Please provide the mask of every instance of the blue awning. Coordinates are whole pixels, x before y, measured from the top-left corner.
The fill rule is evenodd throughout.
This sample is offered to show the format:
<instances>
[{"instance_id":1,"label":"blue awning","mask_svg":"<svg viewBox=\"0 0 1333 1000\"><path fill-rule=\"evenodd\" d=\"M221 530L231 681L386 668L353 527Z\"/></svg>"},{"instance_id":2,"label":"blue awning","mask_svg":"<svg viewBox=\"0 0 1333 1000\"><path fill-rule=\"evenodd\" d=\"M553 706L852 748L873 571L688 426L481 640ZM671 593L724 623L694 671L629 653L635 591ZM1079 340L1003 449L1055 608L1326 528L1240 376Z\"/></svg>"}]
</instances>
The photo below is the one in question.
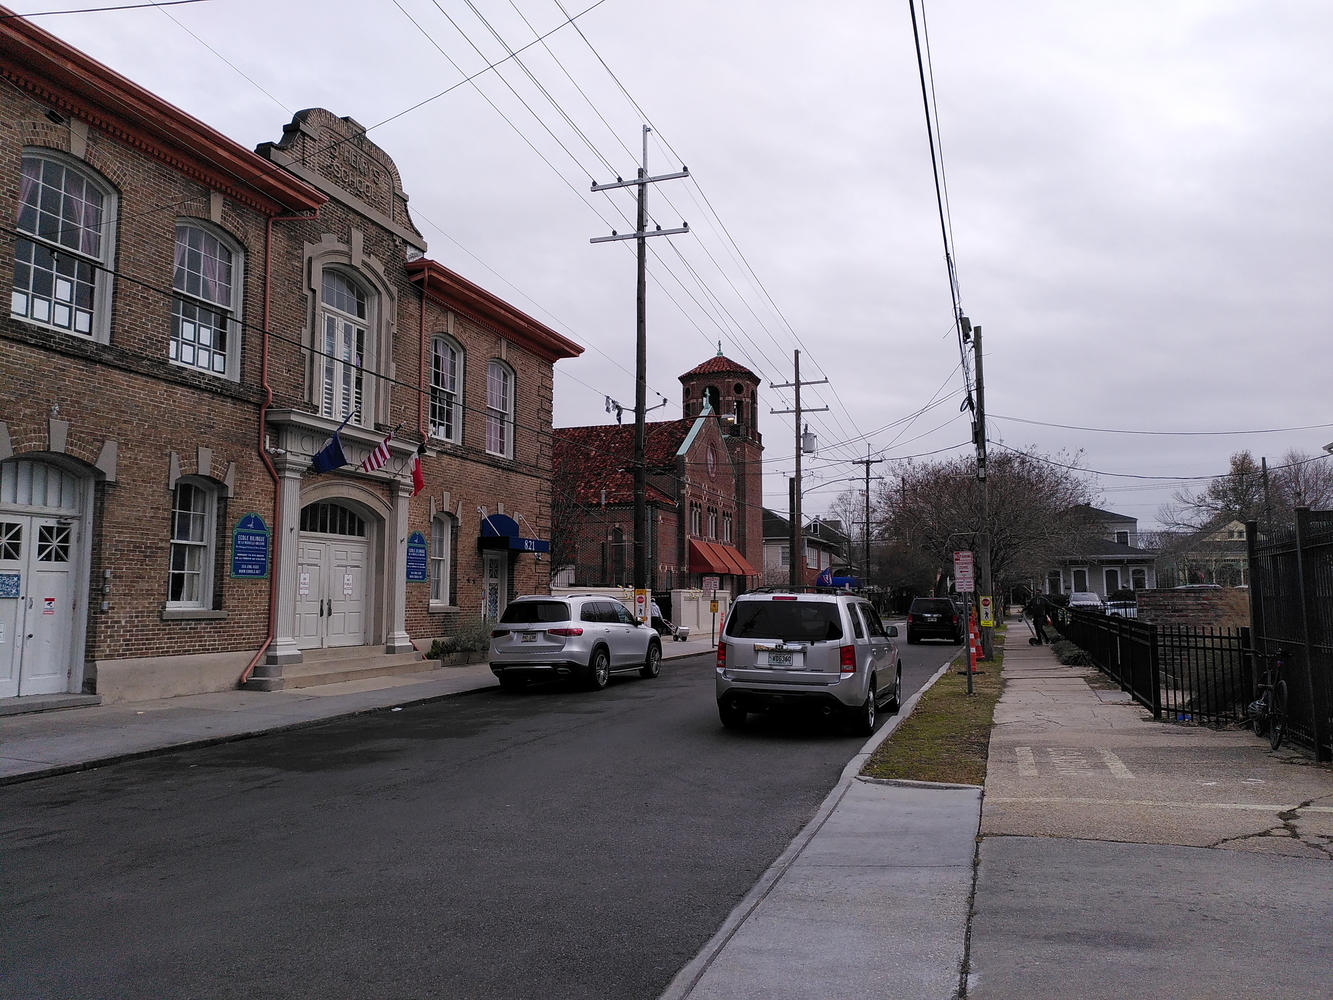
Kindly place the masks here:
<instances>
[{"instance_id":1,"label":"blue awning","mask_svg":"<svg viewBox=\"0 0 1333 1000\"><path fill-rule=\"evenodd\" d=\"M477 547L484 550L499 549L538 553L550 553L550 543L544 540L522 537L517 523L514 519L502 514L494 514L483 518Z\"/></svg>"}]
</instances>

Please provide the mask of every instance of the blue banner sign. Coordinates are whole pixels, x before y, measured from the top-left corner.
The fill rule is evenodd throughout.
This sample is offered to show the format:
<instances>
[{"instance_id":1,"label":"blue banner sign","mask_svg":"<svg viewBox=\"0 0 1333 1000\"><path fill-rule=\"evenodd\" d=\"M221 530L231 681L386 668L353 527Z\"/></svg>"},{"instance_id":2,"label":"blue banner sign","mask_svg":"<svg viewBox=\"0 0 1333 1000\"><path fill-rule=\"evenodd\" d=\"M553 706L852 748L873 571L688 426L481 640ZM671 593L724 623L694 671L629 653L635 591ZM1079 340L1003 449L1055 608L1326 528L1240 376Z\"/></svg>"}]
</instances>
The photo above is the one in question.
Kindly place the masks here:
<instances>
[{"instance_id":1,"label":"blue banner sign","mask_svg":"<svg viewBox=\"0 0 1333 1000\"><path fill-rule=\"evenodd\" d=\"M252 512L241 518L233 529L231 576L235 578L265 578L268 574L270 543L270 533L263 519L257 514Z\"/></svg>"},{"instance_id":2,"label":"blue banner sign","mask_svg":"<svg viewBox=\"0 0 1333 1000\"><path fill-rule=\"evenodd\" d=\"M407 544L406 563L406 579L410 582L421 582L427 580L427 546L425 536L419 531L415 531L410 534Z\"/></svg>"}]
</instances>

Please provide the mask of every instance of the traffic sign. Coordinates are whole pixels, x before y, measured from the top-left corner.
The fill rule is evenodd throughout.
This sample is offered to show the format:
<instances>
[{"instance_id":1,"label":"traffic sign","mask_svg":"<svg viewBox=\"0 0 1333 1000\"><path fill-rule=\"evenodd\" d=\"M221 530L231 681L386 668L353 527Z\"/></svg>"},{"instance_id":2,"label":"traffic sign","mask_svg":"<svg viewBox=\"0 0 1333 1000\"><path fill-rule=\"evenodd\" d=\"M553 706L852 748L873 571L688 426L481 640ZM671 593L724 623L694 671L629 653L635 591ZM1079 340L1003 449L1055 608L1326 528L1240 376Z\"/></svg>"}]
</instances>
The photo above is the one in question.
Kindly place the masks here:
<instances>
[{"instance_id":1,"label":"traffic sign","mask_svg":"<svg viewBox=\"0 0 1333 1000\"><path fill-rule=\"evenodd\" d=\"M635 616L639 621L644 622L648 621L649 615L648 590L644 589L636 589L634 592Z\"/></svg>"},{"instance_id":2,"label":"traffic sign","mask_svg":"<svg viewBox=\"0 0 1333 1000\"><path fill-rule=\"evenodd\" d=\"M955 551L953 554L954 566L955 588L958 593L971 593L975 591L973 553L969 551Z\"/></svg>"},{"instance_id":3,"label":"traffic sign","mask_svg":"<svg viewBox=\"0 0 1333 1000\"><path fill-rule=\"evenodd\" d=\"M979 596L980 608L980 624L984 627L994 627L993 604L993 598L990 596Z\"/></svg>"}]
</instances>

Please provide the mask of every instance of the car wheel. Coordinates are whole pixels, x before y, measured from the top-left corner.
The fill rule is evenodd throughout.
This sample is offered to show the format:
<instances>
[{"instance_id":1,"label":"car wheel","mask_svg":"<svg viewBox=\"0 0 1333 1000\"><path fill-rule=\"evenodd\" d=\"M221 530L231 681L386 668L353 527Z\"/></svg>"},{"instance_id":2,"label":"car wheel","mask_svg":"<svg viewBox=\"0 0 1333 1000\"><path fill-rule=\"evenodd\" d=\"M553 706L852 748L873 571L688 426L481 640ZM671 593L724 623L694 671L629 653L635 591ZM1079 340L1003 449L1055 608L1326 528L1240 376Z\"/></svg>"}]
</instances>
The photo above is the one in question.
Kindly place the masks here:
<instances>
[{"instance_id":1,"label":"car wheel","mask_svg":"<svg viewBox=\"0 0 1333 1000\"><path fill-rule=\"evenodd\" d=\"M730 702L720 701L718 705L720 718L723 726L730 729L739 729L744 727L748 713L744 707Z\"/></svg>"},{"instance_id":2,"label":"car wheel","mask_svg":"<svg viewBox=\"0 0 1333 1000\"><path fill-rule=\"evenodd\" d=\"M873 734L876 721L876 691L872 683L866 699L856 713L854 725L855 732L859 735L868 736Z\"/></svg>"},{"instance_id":3,"label":"car wheel","mask_svg":"<svg viewBox=\"0 0 1333 1000\"><path fill-rule=\"evenodd\" d=\"M645 662L639 673L644 679L651 679L659 676L662 656L660 645L655 642L650 642Z\"/></svg>"},{"instance_id":4,"label":"car wheel","mask_svg":"<svg viewBox=\"0 0 1333 1000\"><path fill-rule=\"evenodd\" d=\"M604 689L608 683L610 674L609 656L605 648L598 647L594 652L590 662L586 679L586 684L589 689L596 691Z\"/></svg>"},{"instance_id":5,"label":"car wheel","mask_svg":"<svg viewBox=\"0 0 1333 1000\"><path fill-rule=\"evenodd\" d=\"M901 708L901 696L902 666L900 662L897 665L894 687L894 693L892 698L886 705L887 710L892 713L896 713Z\"/></svg>"}]
</instances>

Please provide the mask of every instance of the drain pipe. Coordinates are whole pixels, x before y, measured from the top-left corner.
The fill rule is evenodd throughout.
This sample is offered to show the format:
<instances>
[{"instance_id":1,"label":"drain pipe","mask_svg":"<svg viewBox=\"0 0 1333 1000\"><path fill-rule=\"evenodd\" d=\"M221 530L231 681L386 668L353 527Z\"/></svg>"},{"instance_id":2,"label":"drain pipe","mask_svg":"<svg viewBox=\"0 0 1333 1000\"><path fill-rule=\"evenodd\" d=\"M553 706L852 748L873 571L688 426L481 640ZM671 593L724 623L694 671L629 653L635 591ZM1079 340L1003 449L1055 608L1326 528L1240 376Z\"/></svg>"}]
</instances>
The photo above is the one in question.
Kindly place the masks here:
<instances>
[{"instance_id":1,"label":"drain pipe","mask_svg":"<svg viewBox=\"0 0 1333 1000\"><path fill-rule=\"evenodd\" d=\"M424 412L426 347L426 291L429 279L429 271L422 271L420 320L418 383L418 398L417 402L418 416L418 430L423 442L426 438L426 426Z\"/></svg>"},{"instance_id":2,"label":"drain pipe","mask_svg":"<svg viewBox=\"0 0 1333 1000\"><path fill-rule=\"evenodd\" d=\"M244 670L238 681L238 687L243 687L253 672L254 668L272 644L275 636L278 577L278 542L281 538L281 482L266 448L267 423L265 417L274 397L268 381L271 269L273 222L317 219L320 213L317 208L313 215L280 217L269 215L266 224L263 296L262 339L260 383L265 395L259 411L258 428L258 453L272 480L274 486L272 544L267 635L261 646Z\"/></svg>"}]
</instances>

